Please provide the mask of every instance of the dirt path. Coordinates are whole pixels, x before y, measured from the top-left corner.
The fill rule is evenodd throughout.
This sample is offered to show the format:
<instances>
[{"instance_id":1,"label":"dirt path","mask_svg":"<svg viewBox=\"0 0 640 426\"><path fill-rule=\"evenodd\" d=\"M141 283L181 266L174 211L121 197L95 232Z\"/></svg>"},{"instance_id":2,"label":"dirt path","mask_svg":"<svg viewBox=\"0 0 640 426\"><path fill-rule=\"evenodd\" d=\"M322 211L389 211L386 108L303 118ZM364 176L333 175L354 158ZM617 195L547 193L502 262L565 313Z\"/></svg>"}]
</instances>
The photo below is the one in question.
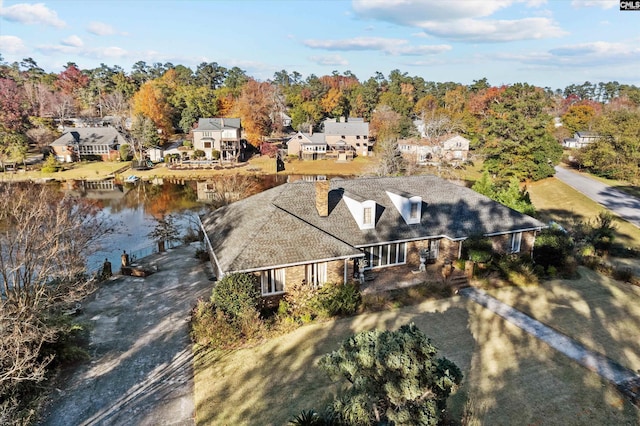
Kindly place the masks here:
<instances>
[{"instance_id":1,"label":"dirt path","mask_svg":"<svg viewBox=\"0 0 640 426\"><path fill-rule=\"evenodd\" d=\"M56 389L40 424L50 426L89 425L194 425L194 412L192 354L188 331L189 312L199 297L208 297L211 287L206 266L195 259L195 247L185 246L146 258L143 263L159 267L157 272L145 278L123 277L105 284L83 305L84 311L79 319L90 323L92 327L90 349L91 361L82 365L67 378L60 389Z\"/></svg>"}]
</instances>

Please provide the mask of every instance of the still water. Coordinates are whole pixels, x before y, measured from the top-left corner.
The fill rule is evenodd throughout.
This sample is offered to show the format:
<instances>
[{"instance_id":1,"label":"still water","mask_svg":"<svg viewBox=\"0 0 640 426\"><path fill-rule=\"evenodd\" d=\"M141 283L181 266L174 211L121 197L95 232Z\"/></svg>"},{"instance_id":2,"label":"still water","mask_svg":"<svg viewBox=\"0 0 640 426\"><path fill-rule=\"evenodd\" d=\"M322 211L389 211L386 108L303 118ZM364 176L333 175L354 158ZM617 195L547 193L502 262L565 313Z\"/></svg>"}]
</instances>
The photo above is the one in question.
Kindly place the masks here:
<instances>
[{"instance_id":1,"label":"still water","mask_svg":"<svg viewBox=\"0 0 640 426\"><path fill-rule=\"evenodd\" d=\"M190 232L198 233L196 216L215 209L216 194L222 193L231 198L242 198L289 181L301 179L312 180L317 178L289 176L276 176L268 175L242 178L242 183L238 177L209 179L204 181L158 179L147 182L140 181L134 184L124 183L108 180L96 182L80 181L70 181L61 184L61 191L90 200L101 209L101 214L109 225L111 232L102 238L95 252L87 260L87 267L90 272L99 271L106 258L110 261L114 272L119 271L123 251L138 259L156 252L158 244L149 237L149 233L153 231L157 224L157 220L170 215L174 218L183 236Z\"/></svg>"}]
</instances>

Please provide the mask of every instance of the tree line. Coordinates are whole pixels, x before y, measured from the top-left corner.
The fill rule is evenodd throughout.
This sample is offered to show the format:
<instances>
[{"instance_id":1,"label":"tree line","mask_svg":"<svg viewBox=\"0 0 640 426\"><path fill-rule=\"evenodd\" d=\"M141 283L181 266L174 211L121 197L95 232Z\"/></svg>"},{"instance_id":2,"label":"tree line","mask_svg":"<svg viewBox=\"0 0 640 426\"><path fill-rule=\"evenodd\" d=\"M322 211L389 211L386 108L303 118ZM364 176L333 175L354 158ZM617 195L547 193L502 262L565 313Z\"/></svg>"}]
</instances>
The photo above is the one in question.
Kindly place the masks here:
<instances>
[{"instance_id":1,"label":"tree line","mask_svg":"<svg viewBox=\"0 0 640 426\"><path fill-rule=\"evenodd\" d=\"M283 113L291 117L293 130L321 129L321 124L326 118L362 117L369 121L373 137L379 140L418 137L412 121L423 120L427 138L434 140L454 132L462 134L472 142L472 148L485 157L487 170L501 181L538 179L553 175L553 167L561 157L560 141L579 130L590 130L602 135L602 140L575 156L580 165L607 176L629 179L638 179L638 141L640 88L616 82L573 84L563 90L537 87L524 83L492 87L485 77L467 85L451 82L435 82L394 69L386 76L379 72L365 80L360 80L350 71L321 76L311 74L305 78L297 71L278 70L268 81L258 81L238 67L227 68L215 62L199 64L195 70L183 65L136 62L129 73L117 65L82 70L70 61L60 73L47 73L31 58L9 64L0 58L0 158L18 161L26 156L28 143L44 147L57 136L52 125L74 116L99 117L110 116L118 120L133 119L133 137L147 144L161 144L177 133L189 134L200 117L241 117L247 141L257 146L267 138L283 135ZM563 127L553 127L553 117L560 117Z\"/></svg>"}]
</instances>

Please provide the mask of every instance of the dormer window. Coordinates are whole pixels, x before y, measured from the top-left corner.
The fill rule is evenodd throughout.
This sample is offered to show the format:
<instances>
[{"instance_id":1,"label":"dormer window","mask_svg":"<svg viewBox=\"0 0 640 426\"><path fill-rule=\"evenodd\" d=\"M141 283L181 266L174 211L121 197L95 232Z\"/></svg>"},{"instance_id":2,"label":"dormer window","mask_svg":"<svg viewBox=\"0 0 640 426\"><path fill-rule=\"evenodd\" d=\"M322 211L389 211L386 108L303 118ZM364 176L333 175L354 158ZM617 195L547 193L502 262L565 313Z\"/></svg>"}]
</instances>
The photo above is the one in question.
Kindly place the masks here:
<instances>
[{"instance_id":1,"label":"dormer window","mask_svg":"<svg viewBox=\"0 0 640 426\"><path fill-rule=\"evenodd\" d=\"M387 190L386 193L407 225L420 224L422 215L422 198L403 191L397 191L395 190L391 191Z\"/></svg>"},{"instance_id":2,"label":"dormer window","mask_svg":"<svg viewBox=\"0 0 640 426\"><path fill-rule=\"evenodd\" d=\"M363 224L367 225L371 225L373 223L372 220L372 208L370 207L365 207L363 210Z\"/></svg>"},{"instance_id":3,"label":"dormer window","mask_svg":"<svg viewBox=\"0 0 640 426\"><path fill-rule=\"evenodd\" d=\"M419 216L419 206L418 202L413 202L411 203L410 212L410 218L413 219L417 219Z\"/></svg>"}]
</instances>

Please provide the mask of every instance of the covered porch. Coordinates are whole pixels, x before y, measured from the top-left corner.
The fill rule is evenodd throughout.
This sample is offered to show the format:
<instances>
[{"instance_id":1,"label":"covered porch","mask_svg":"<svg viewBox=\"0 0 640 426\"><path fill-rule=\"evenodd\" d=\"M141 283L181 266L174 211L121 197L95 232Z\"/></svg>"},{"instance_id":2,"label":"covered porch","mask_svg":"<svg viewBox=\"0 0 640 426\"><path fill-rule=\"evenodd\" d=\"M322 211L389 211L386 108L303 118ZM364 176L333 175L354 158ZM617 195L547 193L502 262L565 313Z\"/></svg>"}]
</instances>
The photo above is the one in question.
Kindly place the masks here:
<instances>
[{"instance_id":1,"label":"covered porch","mask_svg":"<svg viewBox=\"0 0 640 426\"><path fill-rule=\"evenodd\" d=\"M453 263L443 260L439 260L434 263L425 265L425 271L420 271L418 266L408 264L376 269L370 269L365 272L365 280L361 287L362 294L374 294L396 289L409 287L421 284L427 282L442 282L451 285L454 290L468 284L468 278L467 273L463 270L456 268Z\"/></svg>"}]
</instances>

